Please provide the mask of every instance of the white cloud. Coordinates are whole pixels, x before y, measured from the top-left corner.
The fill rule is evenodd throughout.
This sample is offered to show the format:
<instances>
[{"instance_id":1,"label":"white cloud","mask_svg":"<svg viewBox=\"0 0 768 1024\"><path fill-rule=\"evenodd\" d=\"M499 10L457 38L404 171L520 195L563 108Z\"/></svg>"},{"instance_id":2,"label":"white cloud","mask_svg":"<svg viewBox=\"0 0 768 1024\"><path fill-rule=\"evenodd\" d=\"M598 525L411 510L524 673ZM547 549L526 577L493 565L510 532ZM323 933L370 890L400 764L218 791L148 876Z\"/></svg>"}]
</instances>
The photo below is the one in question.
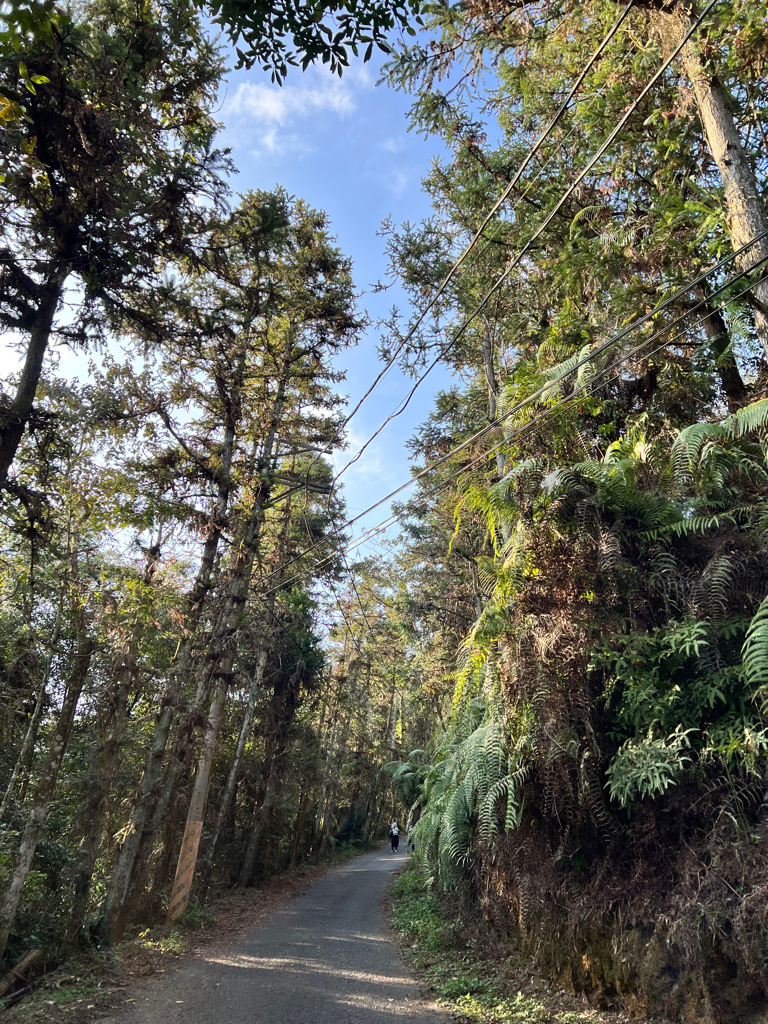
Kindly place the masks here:
<instances>
[{"instance_id":1,"label":"white cloud","mask_svg":"<svg viewBox=\"0 0 768 1024\"><path fill-rule=\"evenodd\" d=\"M322 68L312 67L302 76L297 76L281 87L268 83L247 81L241 82L234 93L226 102L222 113L225 121L240 130L250 128L255 131L258 142L257 151L272 153L310 153L314 149L299 132L287 130L324 114L345 118L353 114L357 108L359 92L374 85L367 69L352 69L341 79Z\"/></svg>"},{"instance_id":2,"label":"white cloud","mask_svg":"<svg viewBox=\"0 0 768 1024\"><path fill-rule=\"evenodd\" d=\"M226 105L226 112L236 116L246 115L263 122L280 125L295 119L306 117L319 112L330 111L346 116L356 109L355 97L351 89L339 79L333 78L322 83L316 88L304 85L279 87L248 82L241 83L233 97Z\"/></svg>"},{"instance_id":3,"label":"white cloud","mask_svg":"<svg viewBox=\"0 0 768 1024\"><path fill-rule=\"evenodd\" d=\"M344 474L344 478L350 487L360 482L368 482L372 479L378 479L387 478L390 474L384 460L384 450L379 442L373 442L366 450L358 460L354 462ZM364 433L348 427L346 432L348 447L343 451L336 453L334 459L336 472L342 470L358 453L368 439Z\"/></svg>"},{"instance_id":4,"label":"white cloud","mask_svg":"<svg viewBox=\"0 0 768 1024\"><path fill-rule=\"evenodd\" d=\"M385 182L394 199L398 200L406 193L410 179L408 174L400 168L393 168L386 177Z\"/></svg>"},{"instance_id":5,"label":"white cloud","mask_svg":"<svg viewBox=\"0 0 768 1024\"><path fill-rule=\"evenodd\" d=\"M309 155L317 148L310 144L307 139L295 133L288 133L281 131L276 127L272 127L258 136L258 147L251 151L252 155L258 157L264 152L282 155L290 153L301 155Z\"/></svg>"},{"instance_id":6,"label":"white cloud","mask_svg":"<svg viewBox=\"0 0 768 1024\"><path fill-rule=\"evenodd\" d=\"M389 137L380 143L380 148L391 153L396 153L402 150L405 145L405 140L400 138Z\"/></svg>"}]
</instances>

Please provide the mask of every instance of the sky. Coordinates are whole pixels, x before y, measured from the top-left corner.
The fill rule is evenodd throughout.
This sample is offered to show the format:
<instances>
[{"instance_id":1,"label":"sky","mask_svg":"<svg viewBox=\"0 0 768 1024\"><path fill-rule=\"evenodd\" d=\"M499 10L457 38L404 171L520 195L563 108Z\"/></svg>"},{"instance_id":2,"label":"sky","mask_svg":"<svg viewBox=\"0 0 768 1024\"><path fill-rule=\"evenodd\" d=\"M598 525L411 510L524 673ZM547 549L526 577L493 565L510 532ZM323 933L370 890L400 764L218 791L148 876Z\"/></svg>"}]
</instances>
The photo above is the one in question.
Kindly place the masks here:
<instances>
[{"instance_id":1,"label":"sky","mask_svg":"<svg viewBox=\"0 0 768 1024\"><path fill-rule=\"evenodd\" d=\"M215 117L224 125L219 144L230 147L238 172L230 181L235 193L278 185L329 214L331 228L343 253L353 261L353 274L361 308L366 310L374 323L395 304L405 306L405 299L397 287L375 295L371 287L385 275L384 239L376 235L386 217L396 224L429 216L429 200L420 184L438 150L438 142L408 131L409 97L378 83L381 62L375 58L367 64L356 60L340 79L321 66L312 66L305 72L292 68L283 86L272 85L268 74L258 68L228 72ZM431 373L404 414L393 421L342 479L350 517L356 515L411 476L405 443L432 408L435 392L451 383L447 371L439 367ZM394 367L348 426L349 448L335 459L341 467L398 404L413 384ZM377 354L378 331L374 325L362 338L359 346L344 353L337 364L348 376L340 388L353 407L382 367ZM58 353L60 375L86 377L89 356L64 350ZM0 377L19 368L19 353L4 338L0 344ZM355 537L389 515L386 504L354 526ZM376 546L365 545L355 557L373 554Z\"/></svg>"},{"instance_id":2,"label":"sky","mask_svg":"<svg viewBox=\"0 0 768 1024\"><path fill-rule=\"evenodd\" d=\"M430 214L429 198L421 191L421 182L438 152L438 142L407 131L411 97L378 83L381 62L375 58L367 64L358 59L340 78L319 65L302 72L292 69L283 86L274 86L260 69L230 71L218 116L225 126L222 141L232 149L232 157L240 172L231 182L237 192L280 185L327 213L341 250L352 259L355 287L361 293L360 304L375 322L395 304L407 309L404 295L395 287L375 295L371 287L386 274L384 239L376 234L388 216L397 224L406 220L417 221ZM354 466L344 474L344 494L352 517L410 477L405 443L432 408L435 392L451 383L446 370L437 367L420 388L408 409L388 426ZM339 469L401 401L414 382L393 368L354 418L349 427L349 449L335 460ZM357 348L344 353L338 364L348 375L343 389L353 407L382 367L377 355L378 330L373 325ZM386 517L389 511L386 505L355 525L355 536Z\"/></svg>"}]
</instances>

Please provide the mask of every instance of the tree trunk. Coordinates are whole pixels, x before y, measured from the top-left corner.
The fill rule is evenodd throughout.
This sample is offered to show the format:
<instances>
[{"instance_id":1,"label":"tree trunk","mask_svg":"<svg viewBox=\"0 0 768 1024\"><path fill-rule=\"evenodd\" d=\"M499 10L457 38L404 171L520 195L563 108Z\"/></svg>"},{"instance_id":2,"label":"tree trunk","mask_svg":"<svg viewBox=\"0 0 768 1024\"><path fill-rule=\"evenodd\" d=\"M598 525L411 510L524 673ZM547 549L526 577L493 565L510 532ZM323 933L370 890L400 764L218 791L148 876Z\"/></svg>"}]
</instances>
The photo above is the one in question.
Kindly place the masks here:
<instances>
[{"instance_id":1,"label":"tree trunk","mask_svg":"<svg viewBox=\"0 0 768 1024\"><path fill-rule=\"evenodd\" d=\"M231 637L239 625L246 599L254 560L255 549L261 517L262 501L257 500L250 514L244 535L239 540L238 564L234 567L223 609L219 616L209 650L209 661L217 678L216 689L205 730L202 752L199 758L168 914L169 924L182 914L188 902L195 873L208 789L228 687L235 660Z\"/></svg>"},{"instance_id":2,"label":"tree trunk","mask_svg":"<svg viewBox=\"0 0 768 1024\"><path fill-rule=\"evenodd\" d=\"M728 330L721 312L710 304L703 289L700 285L696 290L696 299L704 302L705 317L703 321L703 329L710 344L729 410L732 413L749 403L751 395L742 378L734 355L727 351L730 341Z\"/></svg>"},{"instance_id":3,"label":"tree trunk","mask_svg":"<svg viewBox=\"0 0 768 1024\"><path fill-rule=\"evenodd\" d=\"M271 412L269 426L260 451L255 477L259 482L252 506L238 534L233 539L233 549L236 553L227 592L208 651L208 661L217 679L217 688L206 729L202 752L200 757L168 912L168 923L180 917L188 903L196 868L207 795L228 685L235 663L234 636L240 624L248 593L265 505L270 497L274 476L274 454L278 427L282 418L291 359L291 347L286 350L283 362L283 372L279 379Z\"/></svg>"},{"instance_id":4,"label":"tree trunk","mask_svg":"<svg viewBox=\"0 0 768 1024\"><path fill-rule=\"evenodd\" d=\"M125 730L129 692L138 675L138 650L132 639L127 643L114 684L106 693L100 715L103 726L100 747L100 755L97 759L97 784L86 809L90 824L77 852L80 860L80 866L75 878L74 899L65 937L65 949L70 952L77 946L85 918L93 873L101 846L109 809L109 797L119 761L120 745Z\"/></svg>"},{"instance_id":5,"label":"tree trunk","mask_svg":"<svg viewBox=\"0 0 768 1024\"><path fill-rule=\"evenodd\" d=\"M248 700L240 730L234 755L225 786L219 800L219 808L206 859L206 872L210 875L217 846L223 826L227 819L235 789L242 757L251 728L257 697L261 688L268 655L267 648L263 647L259 652L255 669L252 679Z\"/></svg>"},{"instance_id":6,"label":"tree trunk","mask_svg":"<svg viewBox=\"0 0 768 1024\"><path fill-rule=\"evenodd\" d=\"M488 394L488 423L494 423L498 415L498 386L495 373L493 339L490 326L486 323L486 329L483 336L483 362ZM504 477L506 462L506 456L502 450L498 450L495 455L496 466L500 477ZM496 431L503 437L503 428L499 427ZM505 524L507 532L510 528Z\"/></svg>"},{"instance_id":7,"label":"tree trunk","mask_svg":"<svg viewBox=\"0 0 768 1024\"><path fill-rule=\"evenodd\" d=\"M301 793L294 833L290 862L290 866L294 867L297 861L301 838L306 820L307 811L309 799L309 789L305 788Z\"/></svg>"},{"instance_id":8,"label":"tree trunk","mask_svg":"<svg viewBox=\"0 0 768 1024\"><path fill-rule=\"evenodd\" d=\"M202 831L208 789L215 756L219 730L225 704L228 676L220 675L209 713L189 807L167 918L169 924L178 918L186 908L194 878L197 857Z\"/></svg>"},{"instance_id":9,"label":"tree trunk","mask_svg":"<svg viewBox=\"0 0 768 1024\"><path fill-rule=\"evenodd\" d=\"M66 271L51 276L45 285L40 287L40 298L30 336L24 364L14 400L9 407L0 410L0 484L6 479L20 443L31 412L45 356L50 339L53 322L62 294L63 284L67 275Z\"/></svg>"},{"instance_id":10,"label":"tree trunk","mask_svg":"<svg viewBox=\"0 0 768 1024\"><path fill-rule=\"evenodd\" d=\"M157 862L153 867L151 885L147 898L147 919L153 921L160 917L163 894L172 877L177 852L176 845L180 827L185 813L185 802L183 793L174 791L173 798L167 808L164 819L163 840ZM155 827L153 822L153 835L160 831L160 823Z\"/></svg>"},{"instance_id":11,"label":"tree trunk","mask_svg":"<svg viewBox=\"0 0 768 1024\"><path fill-rule=\"evenodd\" d=\"M10 876L9 884L0 904L0 959L4 953L10 931L20 901L23 886L32 864L41 830L46 820L61 764L68 745L75 714L84 683L89 670L94 647L93 641L87 637L84 614L81 609L78 613L78 646L51 742L50 749L32 800L32 805Z\"/></svg>"},{"instance_id":12,"label":"tree trunk","mask_svg":"<svg viewBox=\"0 0 768 1024\"><path fill-rule=\"evenodd\" d=\"M316 850L326 799L330 769L338 723L338 718L334 716L329 731L325 762L321 779L321 785L316 807L313 832L312 851Z\"/></svg>"},{"instance_id":13,"label":"tree trunk","mask_svg":"<svg viewBox=\"0 0 768 1024\"><path fill-rule=\"evenodd\" d=\"M208 523L208 531L196 577L189 596L189 610L185 624L187 639L181 642L179 652L165 692L146 759L145 768L131 818L130 829L122 845L102 910L98 931L102 941L117 941L121 936L124 925L127 900L132 887L134 870L156 794L181 682L188 674L191 664L196 631L210 590L220 544L227 518L232 487L231 469L237 434L240 406L238 401L225 403L226 417L215 505ZM242 385L244 354L240 360L233 390L237 392Z\"/></svg>"},{"instance_id":14,"label":"tree trunk","mask_svg":"<svg viewBox=\"0 0 768 1024\"><path fill-rule=\"evenodd\" d=\"M246 887L251 883L256 863L256 858L267 817L272 805L277 787L277 773L274 769L274 761L270 771L264 795L257 808L254 820L237 884L242 888Z\"/></svg>"},{"instance_id":15,"label":"tree trunk","mask_svg":"<svg viewBox=\"0 0 768 1024\"><path fill-rule=\"evenodd\" d=\"M176 830L169 828L169 811L173 805L174 797L179 796L186 787L191 774L194 757L193 735L200 708L207 695L210 672L204 668L198 672L194 695L191 705L186 709L187 721L182 725L176 751L171 754L162 783L158 783L152 805L151 821L144 829L139 845L127 902L131 902L131 894L142 890L146 874L151 871L152 875L148 903L152 904L159 896L170 873L176 839ZM159 863L152 868L152 860L157 836L162 830L163 834ZM179 816L178 808L174 808L172 819L176 822Z\"/></svg>"},{"instance_id":16,"label":"tree trunk","mask_svg":"<svg viewBox=\"0 0 768 1024\"><path fill-rule=\"evenodd\" d=\"M145 763L145 767L131 817L130 829L122 845L101 914L98 930L101 939L108 942L119 941L124 930L128 898L133 884L134 872L157 792L181 682L187 675L191 664L196 631L209 589L223 528L223 509L228 499L228 488L225 494L222 486L204 547L196 578L189 597L190 609L186 624L189 636L182 644L164 695Z\"/></svg>"},{"instance_id":17,"label":"tree trunk","mask_svg":"<svg viewBox=\"0 0 768 1024\"><path fill-rule=\"evenodd\" d=\"M122 936L127 897L130 889L138 852L147 822L156 785L159 778L173 715L173 709L170 703L165 703L158 717L131 819L131 828L122 845L103 908L98 930L101 938L106 941L118 941Z\"/></svg>"},{"instance_id":18,"label":"tree trunk","mask_svg":"<svg viewBox=\"0 0 768 1024\"><path fill-rule=\"evenodd\" d=\"M25 734L21 750L15 764L0 806L0 823L3 818L12 798L16 782L20 773L26 762L28 756L34 749L42 715L42 711L46 695L47 679L47 672L44 679L40 684L34 710Z\"/></svg>"},{"instance_id":19,"label":"tree trunk","mask_svg":"<svg viewBox=\"0 0 768 1024\"><path fill-rule=\"evenodd\" d=\"M26 732L21 749L5 791L0 809L0 823L3 818L12 798L16 782L19 776L27 763L27 759L32 760L42 715L53 658L58 644L62 609L60 602L57 608L51 642L50 651L42 681L38 690L35 707ZM26 790L26 778L19 797L21 801Z\"/></svg>"},{"instance_id":20,"label":"tree trunk","mask_svg":"<svg viewBox=\"0 0 768 1024\"><path fill-rule=\"evenodd\" d=\"M323 815L323 836L320 848L321 852L325 846L330 845L330 833L335 821L336 813L336 799L337 785L331 785Z\"/></svg>"},{"instance_id":21,"label":"tree trunk","mask_svg":"<svg viewBox=\"0 0 768 1024\"><path fill-rule=\"evenodd\" d=\"M737 250L762 235L738 260L740 270L747 270L763 259L768 259L768 215L729 105L727 96L719 79L705 68L698 45L692 38L682 49L683 68L692 85L699 115L711 153L719 169L724 189L728 214L727 223L733 249ZM662 34L673 45L678 45L691 26L694 16L690 9L678 3L672 11L664 10L657 15ZM757 332L764 354L768 359L768 280L754 285L749 295Z\"/></svg>"}]
</instances>

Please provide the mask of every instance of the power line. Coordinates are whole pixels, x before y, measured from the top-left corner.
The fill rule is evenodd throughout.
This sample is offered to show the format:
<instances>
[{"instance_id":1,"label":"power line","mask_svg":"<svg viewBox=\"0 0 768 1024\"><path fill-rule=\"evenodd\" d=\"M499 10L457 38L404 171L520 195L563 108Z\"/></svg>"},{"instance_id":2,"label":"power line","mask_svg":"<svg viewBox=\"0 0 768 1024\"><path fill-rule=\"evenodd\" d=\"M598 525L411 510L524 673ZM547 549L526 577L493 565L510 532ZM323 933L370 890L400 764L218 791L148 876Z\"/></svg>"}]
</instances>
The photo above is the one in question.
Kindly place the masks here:
<instances>
[{"instance_id":1,"label":"power line","mask_svg":"<svg viewBox=\"0 0 768 1024\"><path fill-rule=\"evenodd\" d=\"M372 640L375 638L366 613L364 609L354 576L350 567L346 556L347 554L346 550L342 547L342 558L348 574L351 585L357 600L360 611Z\"/></svg>"},{"instance_id":2,"label":"power line","mask_svg":"<svg viewBox=\"0 0 768 1024\"><path fill-rule=\"evenodd\" d=\"M468 438L445 455L420 471L407 481L354 517L346 521L340 529L350 527L383 504L389 501L418 480L448 460L485 434L539 398L555 384L577 370L586 363L623 339L658 315L732 260L738 257L768 234L767 230L736 251L724 257L710 269L684 285L674 293L636 321L600 345L588 355L579 360L574 366L561 374ZM297 556L279 569L286 567L317 548L323 542L317 542L314 546ZM268 579L279 570L275 570L265 578Z\"/></svg>"},{"instance_id":3,"label":"power line","mask_svg":"<svg viewBox=\"0 0 768 1024\"><path fill-rule=\"evenodd\" d=\"M539 238L586 176L604 154L642 101L677 56L699 26L718 1L711 0L707 6L691 25L683 39L649 81L590 160L543 220L528 240L518 252L472 312L463 320L457 331L453 333L448 343L443 346L435 359L397 408L362 446L353 459L349 461L335 477L334 482L355 462L388 424L405 410L422 382L440 360L449 347L457 342L471 325L511 273L522 261L534 242ZM431 306L428 307L417 321L416 328L422 321L424 316ZM399 352L413 332L412 331L397 350Z\"/></svg>"},{"instance_id":4,"label":"power line","mask_svg":"<svg viewBox=\"0 0 768 1024\"><path fill-rule=\"evenodd\" d=\"M451 483L477 466L481 461L486 460L498 450L518 442L534 431L542 421L552 417L565 406L590 393L599 378L613 373L629 362L637 358L652 341L668 331L672 325L668 325L641 344L635 347L614 364L604 368L586 383L569 395L564 397L554 406L547 408L515 432L514 436L504 438L491 448L471 458L468 463L442 481L418 502L416 507L424 507L428 501ZM380 533L406 513L415 509L411 508L393 514L347 546L346 551L352 550ZM685 313L680 319L686 318L720 292L730 287L739 279L768 262L768 256L758 261L754 266L742 271L714 293ZM647 360L671 345L684 333L701 325L711 314L724 308L725 303L707 312L696 324L682 329L672 338L665 341L644 356ZM748 286L728 301L735 301L747 294L754 285L752 281ZM607 380L598 386L606 386Z\"/></svg>"},{"instance_id":5,"label":"power line","mask_svg":"<svg viewBox=\"0 0 768 1024\"><path fill-rule=\"evenodd\" d=\"M453 264L433 295L393 354L345 419L331 445L337 441L346 427L394 364L402 351L436 303L478 242L487 226L504 203L543 144L552 133L566 112L574 96L583 83L587 75L604 51L630 13L635 1L630 0L590 58L572 87L545 129L529 149L513 177L487 214L470 241ZM333 450L329 447L326 454Z\"/></svg>"},{"instance_id":6,"label":"power line","mask_svg":"<svg viewBox=\"0 0 768 1024\"><path fill-rule=\"evenodd\" d=\"M681 329L670 339L657 346L649 352L643 354L643 350L677 323L708 303L711 299L729 288L742 277L768 263L768 255L757 261L752 267L743 270L710 295L702 300L671 324L661 329L644 342L636 346L614 364L604 367L571 395L563 396L557 404L544 410L520 429L516 437L503 439L490 449L482 454L481 458L487 458L501 448L518 440L528 432L536 427L540 421L550 417L578 397L587 395L600 377L610 373L615 369L637 358L642 354L644 359L649 359L672 344L685 333L700 326L715 312L721 311L728 302L722 304L707 312L695 324ZM753 280L748 286L727 301L736 301L746 295L755 285ZM758 280L765 280L765 274ZM466 472L465 467L460 472Z\"/></svg>"},{"instance_id":7,"label":"power line","mask_svg":"<svg viewBox=\"0 0 768 1024\"><path fill-rule=\"evenodd\" d=\"M712 267L684 285L669 297L633 323L599 345L592 351L491 422L485 425L446 454L433 462L365 510L343 524L336 533L351 526L446 462L545 394L557 384L646 324L732 260L738 259L745 251L768 235L766 230L739 249L724 257ZM708 300L704 300L655 333L650 341L677 326ZM713 293L714 296L761 264L762 260L745 270ZM322 542L319 542L279 568L281 571L318 548ZM380 532L378 528L374 528L345 548L348 551L364 542L369 535ZM396 520L399 516L395 515L385 521L385 526Z\"/></svg>"},{"instance_id":8,"label":"power line","mask_svg":"<svg viewBox=\"0 0 768 1024\"><path fill-rule=\"evenodd\" d=\"M361 614L372 640L374 639L370 623L366 614L352 573L346 558L346 553L342 550L341 555L352 588L355 594ZM335 598L347 631L353 644L357 647L359 655L363 655L358 639L355 635L332 582L327 581ZM307 491L303 492L305 497L304 505L301 511L308 538L311 540L311 530L307 515ZM329 495L326 510L334 526L334 533L338 536L339 530L335 522L336 517L335 512L331 507L331 492Z\"/></svg>"}]
</instances>

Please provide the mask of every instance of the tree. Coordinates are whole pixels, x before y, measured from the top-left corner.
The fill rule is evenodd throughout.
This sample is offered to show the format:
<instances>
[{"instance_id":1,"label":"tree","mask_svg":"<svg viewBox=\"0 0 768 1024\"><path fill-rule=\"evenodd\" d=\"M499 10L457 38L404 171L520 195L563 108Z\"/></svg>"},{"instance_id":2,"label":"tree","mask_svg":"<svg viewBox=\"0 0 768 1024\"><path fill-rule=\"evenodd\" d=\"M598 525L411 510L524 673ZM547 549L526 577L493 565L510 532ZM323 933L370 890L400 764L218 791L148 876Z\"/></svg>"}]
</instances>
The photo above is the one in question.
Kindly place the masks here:
<instances>
[{"instance_id":1,"label":"tree","mask_svg":"<svg viewBox=\"0 0 768 1024\"><path fill-rule=\"evenodd\" d=\"M171 439L171 448L160 456L161 465L174 464L176 478L181 468L219 494L206 513L210 521L201 568L207 582L196 588L206 603L202 620L197 613L180 645L175 669L158 721L130 832L122 849L105 910L105 930L117 935L133 881L134 867L147 825L177 704L190 700L189 721L193 721L207 698L211 702L190 803L185 850L195 862L216 741L238 653L231 643L246 606L253 567L260 547L265 512L273 502L273 489L315 487L312 478L287 477L279 469L293 450L319 445L336 423L321 410L333 410L337 400L327 386L337 378L324 362L336 348L353 342L357 328L347 264L329 241L323 216L279 193L254 193L216 229L211 245L211 263L193 268L187 278L167 281L164 300L168 311L163 327L170 364L182 371L175 398L200 410L199 433L188 441L189 425L178 425L167 402L155 401L156 415ZM174 793L176 770L168 775L159 807ZM220 541L226 536L231 554L218 565ZM192 753L191 743L184 741L178 770ZM217 567L217 589L211 593L210 581L214 563ZM207 693L210 678L217 680L213 694Z\"/></svg>"},{"instance_id":2,"label":"tree","mask_svg":"<svg viewBox=\"0 0 768 1024\"><path fill-rule=\"evenodd\" d=\"M22 336L26 356L14 395L3 397L0 424L0 482L5 481L24 431L30 421L44 357L54 333L70 344L88 344L104 318L128 315L134 296L156 279L160 262L193 250L193 238L208 218L200 201L205 195L215 206L221 195L222 156L211 148L217 127L210 114L223 65L212 46L203 35L196 16L182 3L138 10L131 4L94 2L70 15L48 2L13 3L2 15L7 28L0 36L0 94L3 98L4 127L0 149L2 239L0 243L0 324ZM67 288L75 301L75 312L56 324Z\"/></svg>"},{"instance_id":3,"label":"tree","mask_svg":"<svg viewBox=\"0 0 768 1024\"><path fill-rule=\"evenodd\" d=\"M617 34L543 148L539 167L531 165L403 354L414 373L439 354L462 375L462 384L443 394L411 445L419 465L446 456L404 508L409 595L401 604L425 693L451 687L425 758L403 761L394 778L423 778L417 840L427 873L470 898L483 892L483 912L504 928L515 920L519 938L553 973L564 969L586 992L599 989L608 974L652 1012L683 1012L673 993L661 1001L639 957L629 966L597 949L627 940L626 920L645 923L670 971L715 1005L721 982L702 965L712 948L741 980L736 1002L767 991L756 965L766 937L763 924L735 937L742 901L764 908L765 856L741 854L766 827L759 807L766 785L764 701L766 414L762 315L765 81L751 75L764 41L762 8L721 8L612 143L605 160L568 193L569 185L692 23L687 12L662 4L633 11L629 18L652 44L636 48ZM424 184L434 199L434 216L422 225L389 226L392 274L406 285L418 313L513 176L558 100L619 13L613 4L551 5L436 10L432 43L402 52L390 66L394 78L415 91L414 124L451 148ZM686 875L688 857L717 866L719 880L703 896ZM499 287L499 279L557 204L558 211ZM754 240L740 265L718 259ZM712 930L703 921L712 911L730 923ZM491 299L467 327L464 321L490 292ZM596 959L588 965L570 952L583 947ZM392 318L394 344L406 335L398 318Z\"/></svg>"},{"instance_id":4,"label":"tree","mask_svg":"<svg viewBox=\"0 0 768 1024\"><path fill-rule=\"evenodd\" d=\"M265 71L271 71L273 81L282 82L290 66L301 65L303 70L319 58L340 75L349 62L349 50L357 56L359 46L364 46L364 60L370 59L375 46L387 53L391 51L386 35L399 27L414 35L411 19L420 24L419 12L422 5L416 0L357 0L353 4L336 2L321 6L302 5L294 0L282 0L278 5L250 0L212 0L206 6L212 11L215 21L227 30L236 46L240 63L248 67L259 62Z\"/></svg>"}]
</instances>

